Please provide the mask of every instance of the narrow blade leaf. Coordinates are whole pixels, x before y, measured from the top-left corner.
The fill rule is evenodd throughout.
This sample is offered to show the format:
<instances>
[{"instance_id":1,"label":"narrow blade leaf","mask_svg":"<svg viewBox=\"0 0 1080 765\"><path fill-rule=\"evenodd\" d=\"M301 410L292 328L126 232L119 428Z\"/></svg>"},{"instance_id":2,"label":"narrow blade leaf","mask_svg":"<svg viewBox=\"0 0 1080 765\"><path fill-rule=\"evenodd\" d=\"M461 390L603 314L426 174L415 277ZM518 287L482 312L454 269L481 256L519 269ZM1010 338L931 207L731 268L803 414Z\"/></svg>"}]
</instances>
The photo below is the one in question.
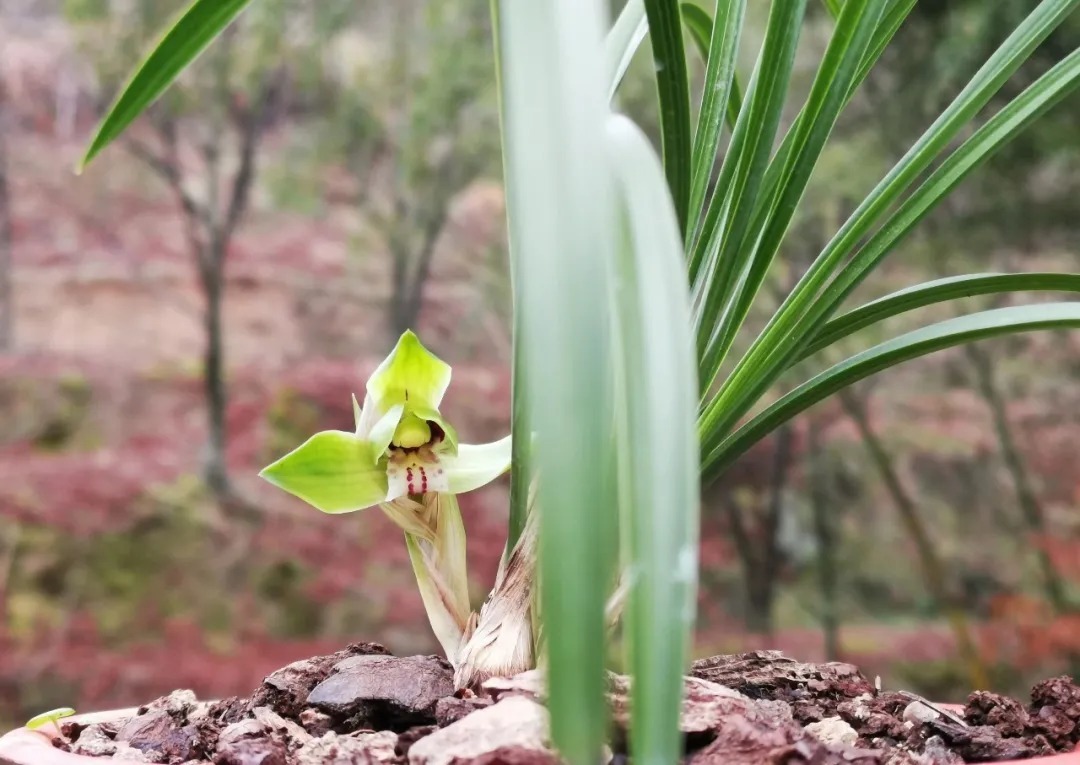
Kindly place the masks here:
<instances>
[{"instance_id":1,"label":"narrow blade leaf","mask_svg":"<svg viewBox=\"0 0 1080 765\"><path fill-rule=\"evenodd\" d=\"M605 64L609 85L608 97L610 101L614 96L635 54L648 31L648 22L645 12L644 0L627 0L615 23L606 37L604 50Z\"/></svg>"},{"instance_id":2,"label":"narrow blade leaf","mask_svg":"<svg viewBox=\"0 0 1080 765\"><path fill-rule=\"evenodd\" d=\"M931 164L1051 32L1080 4L1080 0L1043 0L986 62L947 108L861 204L810 267L706 407L699 427L705 450L713 451L733 426L784 370L796 353L795 349L817 330L837 306L833 302L818 303L821 292L840 265L848 259L861 241L911 185ZM812 310L816 316L807 318Z\"/></svg>"},{"instance_id":3,"label":"narrow blade leaf","mask_svg":"<svg viewBox=\"0 0 1080 765\"><path fill-rule=\"evenodd\" d=\"M696 231L699 216L704 206L708 183L713 171L718 151L722 126L726 115L731 118L730 102L735 82L736 61L746 8L746 0L720 0L717 5L715 20L709 19L707 13L698 6L686 2L682 8L689 14L687 24L691 29L698 28L700 33L707 24L709 33L705 56L707 64L697 127L694 140L692 162L692 177L689 206L692 223L691 230ZM734 113L737 119L738 108Z\"/></svg>"},{"instance_id":4,"label":"narrow blade leaf","mask_svg":"<svg viewBox=\"0 0 1080 765\"><path fill-rule=\"evenodd\" d=\"M1080 327L1080 301L1019 306L988 310L948 320L908 333L859 353L819 374L781 398L736 430L705 458L702 470L707 481L714 478L735 459L772 430L814 404L843 388L879 371L938 350L990 337L1038 330Z\"/></svg>"},{"instance_id":5,"label":"narrow blade leaf","mask_svg":"<svg viewBox=\"0 0 1080 765\"><path fill-rule=\"evenodd\" d=\"M852 310L829 321L811 343L798 355L801 360L865 328L899 315L930 305L973 296L1030 291L1080 292L1080 274L1054 273L1027 273L1005 274L989 273L949 277L913 286L890 294Z\"/></svg>"},{"instance_id":6,"label":"narrow blade leaf","mask_svg":"<svg viewBox=\"0 0 1080 765\"><path fill-rule=\"evenodd\" d=\"M604 605L612 574L617 528L611 452L612 419L610 326L606 296L611 290L611 265L615 249L615 203L604 148L607 92L601 42L606 31L605 4L599 0L552 0L548 2L502 2L499 9L508 203L513 224L515 268L520 283L521 346L530 375L514 383L525 386L530 422L536 431L535 463L540 533L540 604L544 619L552 735L561 756L572 765L596 765L606 732Z\"/></svg>"},{"instance_id":7,"label":"narrow blade leaf","mask_svg":"<svg viewBox=\"0 0 1080 765\"><path fill-rule=\"evenodd\" d=\"M842 270L826 290L811 321L818 321L818 315L828 316L835 312L843 301L919 222L965 178L1047 111L1080 87L1080 48L1059 62L990 119L945 160L919 188L908 197L897 211L890 216L874 236Z\"/></svg>"},{"instance_id":8,"label":"narrow blade leaf","mask_svg":"<svg viewBox=\"0 0 1080 765\"><path fill-rule=\"evenodd\" d=\"M716 327L713 318L729 300L741 271L738 249L746 234L772 149L785 101L806 4L805 0L772 4L764 42L728 151L724 157L714 193L703 219L698 239L692 248L690 263L690 278L694 288L695 313L694 319L698 332L699 359L704 353ZM699 381L705 386L712 382L706 376Z\"/></svg>"},{"instance_id":9,"label":"narrow blade leaf","mask_svg":"<svg viewBox=\"0 0 1080 765\"><path fill-rule=\"evenodd\" d=\"M794 131L789 153L785 156L775 194L770 201L764 198L773 191L766 188L751 225L736 252L743 254L745 278L739 280L732 293L731 304L724 306L714 305L719 323L703 357L702 377L711 381L715 377L771 266L807 186L814 168L852 89L855 78L888 0L850 0L844 6ZM702 321L711 321L712 317L708 304Z\"/></svg>"},{"instance_id":10,"label":"narrow blade leaf","mask_svg":"<svg viewBox=\"0 0 1080 765\"><path fill-rule=\"evenodd\" d=\"M685 231L687 226L691 179L691 116L689 86L686 58L683 42L683 32L678 0L644 0L655 66L660 109L663 158L666 176L675 206L681 230Z\"/></svg>"},{"instance_id":11,"label":"narrow blade leaf","mask_svg":"<svg viewBox=\"0 0 1080 765\"><path fill-rule=\"evenodd\" d=\"M696 370L682 242L673 206L665 188L662 169L645 135L628 119L615 116L608 120L609 149L621 188L628 242L620 262L621 287L616 300L624 361L625 413L630 444L628 510L622 516L629 525L631 572L627 613L633 697L632 750L638 762L663 763L679 761L681 750L679 727L683 677L693 621L697 573L698 477Z\"/></svg>"},{"instance_id":12,"label":"narrow blade leaf","mask_svg":"<svg viewBox=\"0 0 1080 765\"><path fill-rule=\"evenodd\" d=\"M708 63L710 44L713 28L713 20L703 8L691 2L683 2L680 7L684 24L689 32L692 40L698 50L703 62ZM738 80L737 73L733 71L730 87L727 99L726 123L730 131L734 129L742 102L741 88ZM696 215L691 207L691 216Z\"/></svg>"},{"instance_id":13,"label":"narrow blade leaf","mask_svg":"<svg viewBox=\"0 0 1080 765\"><path fill-rule=\"evenodd\" d=\"M80 164L80 171L163 93L189 64L197 58L206 48L239 14L251 0L195 0L177 19L138 67L100 124Z\"/></svg>"}]
</instances>

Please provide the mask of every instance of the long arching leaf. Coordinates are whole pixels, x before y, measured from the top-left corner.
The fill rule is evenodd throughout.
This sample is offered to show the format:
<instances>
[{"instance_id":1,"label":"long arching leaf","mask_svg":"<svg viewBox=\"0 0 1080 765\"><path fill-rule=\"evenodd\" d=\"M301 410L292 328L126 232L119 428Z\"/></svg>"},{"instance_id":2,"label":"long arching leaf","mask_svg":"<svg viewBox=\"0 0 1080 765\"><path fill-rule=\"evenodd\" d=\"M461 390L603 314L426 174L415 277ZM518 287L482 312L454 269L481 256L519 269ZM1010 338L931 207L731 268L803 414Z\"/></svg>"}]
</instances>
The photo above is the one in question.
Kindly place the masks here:
<instances>
[{"instance_id":1,"label":"long arching leaf","mask_svg":"<svg viewBox=\"0 0 1080 765\"><path fill-rule=\"evenodd\" d=\"M701 364L703 381L709 383L715 378L777 253L823 149L854 85L856 76L885 8L887 0L848 0L841 13L794 132L790 150L783 165L774 197L767 201L763 199L758 209L767 214L755 217L741 243L735 243L730 256L740 258L739 270L748 274L735 285L729 305L719 302L721 296L709 294L701 320L716 325Z\"/></svg>"},{"instance_id":2,"label":"long arching leaf","mask_svg":"<svg viewBox=\"0 0 1080 765\"><path fill-rule=\"evenodd\" d=\"M709 34L705 57L707 63L701 103L693 146L691 183L689 203L690 222L687 228L691 235L688 240L692 240L705 202L708 183L713 171L719 147L722 126L726 115L731 118L732 95L736 89L736 62L746 9L746 0L720 0L716 6L716 17L713 21L702 8L689 3L682 4L687 26L701 33L707 24ZM738 103L733 113L737 119Z\"/></svg>"},{"instance_id":3,"label":"long arching leaf","mask_svg":"<svg viewBox=\"0 0 1080 765\"><path fill-rule=\"evenodd\" d=\"M616 298L624 363L625 412L630 454L627 481L630 490L622 516L628 526L629 560L633 561L626 622L632 680L632 746L637 761L655 763L677 762L681 753L679 726L683 677L693 623L697 569L697 539L699 518L698 447L695 421L697 404L696 370L682 240L662 169L646 136L626 117L612 116L608 125L609 150L622 194L627 243L618 265L620 286Z\"/></svg>"},{"instance_id":4,"label":"long arching leaf","mask_svg":"<svg viewBox=\"0 0 1080 765\"><path fill-rule=\"evenodd\" d=\"M648 31L648 23L643 0L628 0L605 39L604 57L609 86L609 101L613 98L637 50Z\"/></svg>"},{"instance_id":5,"label":"long arching leaf","mask_svg":"<svg viewBox=\"0 0 1080 765\"><path fill-rule=\"evenodd\" d=\"M683 31L678 0L644 0L654 60L659 99L662 148L665 172L681 229L685 231L687 226L691 180L691 111L687 65L683 42Z\"/></svg>"},{"instance_id":6,"label":"long arching leaf","mask_svg":"<svg viewBox=\"0 0 1080 765\"><path fill-rule=\"evenodd\" d=\"M811 266L725 381L719 392L707 405L699 427L706 450L713 450L784 369L792 357L792 349L821 325L806 320L826 284L863 238L1022 64L1042 41L1080 4L1080 0L1043 0L986 62L947 108L860 205Z\"/></svg>"},{"instance_id":7,"label":"long arching leaf","mask_svg":"<svg viewBox=\"0 0 1080 765\"><path fill-rule=\"evenodd\" d=\"M203 52L206 48L238 15L249 4L250 0L195 0L177 19L138 67L113 104L99 126L80 164L80 170L117 137L170 86L183 70Z\"/></svg>"},{"instance_id":8,"label":"long arching leaf","mask_svg":"<svg viewBox=\"0 0 1080 765\"><path fill-rule=\"evenodd\" d=\"M573 765L593 765L599 760L607 728L604 679L606 628L604 613L617 542L616 503L610 434L612 421L610 316L604 296L613 291L611 266L617 246L616 203L605 146L608 86L599 42L606 31L606 3L599 0L552 0L545 2L502 1L499 10L508 201L513 222L515 267L520 277L521 343L530 375L514 383L525 385L536 442L534 461L539 487L537 497L540 532L540 600L546 646L551 733L562 758Z\"/></svg>"},{"instance_id":9,"label":"long arching leaf","mask_svg":"<svg viewBox=\"0 0 1080 765\"><path fill-rule=\"evenodd\" d=\"M709 202L689 258L689 277L694 289L695 324L698 331L699 357L704 350L712 334L712 326L700 317L708 302L725 304L734 288L741 269L732 254L735 246L742 241L747 229L769 160L785 102L807 0L772 3L765 37L729 147L724 157L716 184L716 190Z\"/></svg>"},{"instance_id":10,"label":"long arching leaf","mask_svg":"<svg viewBox=\"0 0 1080 765\"><path fill-rule=\"evenodd\" d=\"M810 321L817 323L819 316L830 316L873 269L919 221L965 178L1043 114L1080 87L1080 49L1077 49L1054 66L984 124L942 163L924 183L906 199L901 207L889 217L879 230L828 286Z\"/></svg>"},{"instance_id":11,"label":"long arching leaf","mask_svg":"<svg viewBox=\"0 0 1080 765\"><path fill-rule=\"evenodd\" d=\"M868 376L911 359L946 348L986 338L1037 330L1080 327L1080 301L1009 307L984 311L948 320L908 333L859 353L817 375L778 400L735 431L705 457L702 469L706 480L714 478L742 453L781 424L837 391Z\"/></svg>"},{"instance_id":12,"label":"long arching leaf","mask_svg":"<svg viewBox=\"0 0 1080 765\"><path fill-rule=\"evenodd\" d=\"M871 325L925 306L973 296L1028 291L1080 292L1080 274L1054 273L988 273L949 277L913 286L890 294L854 309L828 322L808 347L801 352L798 359L802 360L838 341Z\"/></svg>"}]
</instances>

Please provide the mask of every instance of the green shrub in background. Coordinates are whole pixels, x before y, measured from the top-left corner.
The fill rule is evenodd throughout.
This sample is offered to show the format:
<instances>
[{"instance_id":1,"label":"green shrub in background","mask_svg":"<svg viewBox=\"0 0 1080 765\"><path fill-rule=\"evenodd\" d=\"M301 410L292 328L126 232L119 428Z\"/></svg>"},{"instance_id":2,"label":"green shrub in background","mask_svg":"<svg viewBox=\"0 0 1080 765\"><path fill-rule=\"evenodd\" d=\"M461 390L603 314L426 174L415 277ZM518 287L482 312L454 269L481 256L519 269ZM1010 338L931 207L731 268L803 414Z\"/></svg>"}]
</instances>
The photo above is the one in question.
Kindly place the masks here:
<instances>
[{"instance_id":1,"label":"green shrub in background","mask_svg":"<svg viewBox=\"0 0 1080 765\"><path fill-rule=\"evenodd\" d=\"M934 350L1001 334L1080 325L1080 303L1054 302L981 311L927 326L865 349L770 400L768 391L803 360L885 319L959 297L1032 290L1076 292L1076 278L1065 274L973 274L921 284L843 312L849 296L925 215L967 176L1080 83L1080 51L1072 51L988 118L980 112L1047 36L1073 11L1080 0L1044 0L1013 30L939 116L840 226L743 353L733 353L819 161L841 112L914 6L915 0L827 0L836 24L811 86L790 127L781 130L791 71L809 0L771 2L760 53L749 77L735 74L746 23L746 0L720 0L712 11L673 0L629 0L610 29L602 0L493 0L515 306L513 482L505 575L450 659L460 666L477 653L466 648L480 634L497 644L500 624L482 624L524 595L533 635L547 660L553 737L571 763L596 762L606 732L603 673L608 622L626 594L627 667L634 677L631 751L638 762L669 763L679 758L678 709L696 585L698 481L714 479L753 444L798 413L857 379ZM125 129L247 4L249 0L197 0L171 27L117 100L87 152L87 162ZM663 163L640 130L610 105L620 79L648 29L659 97ZM696 120L687 74L686 29L708 62ZM539 529L539 578L527 563Z\"/></svg>"}]
</instances>

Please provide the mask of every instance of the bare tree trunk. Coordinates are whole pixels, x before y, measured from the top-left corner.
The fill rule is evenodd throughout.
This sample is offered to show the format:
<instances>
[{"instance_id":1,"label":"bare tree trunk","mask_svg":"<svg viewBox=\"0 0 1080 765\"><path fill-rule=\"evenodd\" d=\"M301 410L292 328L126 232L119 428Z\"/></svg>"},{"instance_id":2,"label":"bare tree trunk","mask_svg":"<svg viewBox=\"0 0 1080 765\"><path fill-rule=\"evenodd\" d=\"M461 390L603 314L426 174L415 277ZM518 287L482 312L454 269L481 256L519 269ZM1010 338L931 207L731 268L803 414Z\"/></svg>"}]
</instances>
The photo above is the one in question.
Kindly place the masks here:
<instances>
[{"instance_id":1,"label":"bare tree trunk","mask_svg":"<svg viewBox=\"0 0 1080 765\"><path fill-rule=\"evenodd\" d=\"M863 403L849 388L839 392L839 398L846 413L856 425L866 449L879 472L900 516L902 522L915 545L927 589L943 610L953 632L959 654L967 670L970 684L976 689L989 688L989 677L971 630L969 621L963 607L949 585L944 565L915 503L905 488L889 454L873 429Z\"/></svg>"},{"instance_id":2,"label":"bare tree trunk","mask_svg":"<svg viewBox=\"0 0 1080 765\"><path fill-rule=\"evenodd\" d=\"M18 553L22 530L18 522L0 525L0 639L4 636L9 623L10 581Z\"/></svg>"},{"instance_id":3,"label":"bare tree trunk","mask_svg":"<svg viewBox=\"0 0 1080 765\"><path fill-rule=\"evenodd\" d=\"M1047 539L1045 515L1031 482L1028 470L1020 450L1017 446L1007 414L1005 403L998 389L990 357L981 349L974 345L968 345L964 347L976 373L976 386L991 412L995 431L1003 459L1012 479L1026 529L1032 537ZM1035 544L1036 551L1046 597L1057 614L1065 613L1069 606L1062 580L1045 547Z\"/></svg>"},{"instance_id":4,"label":"bare tree trunk","mask_svg":"<svg viewBox=\"0 0 1080 765\"><path fill-rule=\"evenodd\" d=\"M7 144L13 121L8 113L9 107L1 84L0 87L0 351L10 351L14 341L14 296L12 276L12 218L8 179Z\"/></svg>"},{"instance_id":5,"label":"bare tree trunk","mask_svg":"<svg viewBox=\"0 0 1080 765\"><path fill-rule=\"evenodd\" d=\"M810 424L808 440L809 482L809 494L817 546L818 580L821 599L820 618L823 632L825 656L827 661L835 661L840 659L840 621L838 595L838 577L836 531L831 504L831 496L828 466L821 441L820 425L815 421Z\"/></svg>"},{"instance_id":6,"label":"bare tree trunk","mask_svg":"<svg viewBox=\"0 0 1080 765\"><path fill-rule=\"evenodd\" d=\"M395 342L405 330L414 329L423 306L424 291L430 276L435 249L447 218L452 194L456 189L457 179L448 179L448 171L444 170L436 175L436 184L446 184L447 191L439 194L432 204L430 213L422 224L411 216L408 201L399 197L395 204L396 216L390 227L388 239L393 263L389 316L390 341ZM411 237L409 232L418 229L418 236Z\"/></svg>"},{"instance_id":7,"label":"bare tree trunk","mask_svg":"<svg viewBox=\"0 0 1080 765\"><path fill-rule=\"evenodd\" d=\"M748 632L771 637L775 629L774 614L776 587L780 566L779 532L792 453L792 433L789 424L777 430L772 476L768 502L759 524L754 530L737 507L729 501L725 505L743 569L746 604L745 621Z\"/></svg>"},{"instance_id":8,"label":"bare tree trunk","mask_svg":"<svg viewBox=\"0 0 1080 765\"><path fill-rule=\"evenodd\" d=\"M224 285L223 259L211 252L208 265L200 270L206 302L204 318L205 339L204 362L204 388L208 419L208 439L204 470L207 485L218 499L230 498L231 490L226 457L227 433L227 393L225 380L224 357L223 320L222 314ZM219 242L215 242L210 246L217 248L224 246Z\"/></svg>"}]
</instances>

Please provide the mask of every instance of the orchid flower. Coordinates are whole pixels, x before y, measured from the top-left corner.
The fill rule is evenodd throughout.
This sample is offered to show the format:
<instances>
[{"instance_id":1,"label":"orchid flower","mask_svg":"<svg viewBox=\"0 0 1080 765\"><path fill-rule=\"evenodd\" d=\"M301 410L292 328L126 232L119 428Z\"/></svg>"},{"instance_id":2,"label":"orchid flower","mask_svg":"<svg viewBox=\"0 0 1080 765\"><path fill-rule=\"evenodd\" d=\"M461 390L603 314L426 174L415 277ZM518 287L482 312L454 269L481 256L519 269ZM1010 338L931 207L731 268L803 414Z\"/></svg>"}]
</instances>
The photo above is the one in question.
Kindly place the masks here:
<instances>
[{"instance_id":1,"label":"orchid flower","mask_svg":"<svg viewBox=\"0 0 1080 765\"><path fill-rule=\"evenodd\" d=\"M427 350L412 331L406 331L388 356L368 379L362 408L354 397L355 432L322 431L262 471L259 476L326 513L347 513L378 506L405 532L408 550L432 628L452 663L473 620L468 594L464 528L455 495L484 486L510 468L511 437L483 445L459 444L455 430L438 410L451 378L451 367Z\"/></svg>"}]
</instances>

